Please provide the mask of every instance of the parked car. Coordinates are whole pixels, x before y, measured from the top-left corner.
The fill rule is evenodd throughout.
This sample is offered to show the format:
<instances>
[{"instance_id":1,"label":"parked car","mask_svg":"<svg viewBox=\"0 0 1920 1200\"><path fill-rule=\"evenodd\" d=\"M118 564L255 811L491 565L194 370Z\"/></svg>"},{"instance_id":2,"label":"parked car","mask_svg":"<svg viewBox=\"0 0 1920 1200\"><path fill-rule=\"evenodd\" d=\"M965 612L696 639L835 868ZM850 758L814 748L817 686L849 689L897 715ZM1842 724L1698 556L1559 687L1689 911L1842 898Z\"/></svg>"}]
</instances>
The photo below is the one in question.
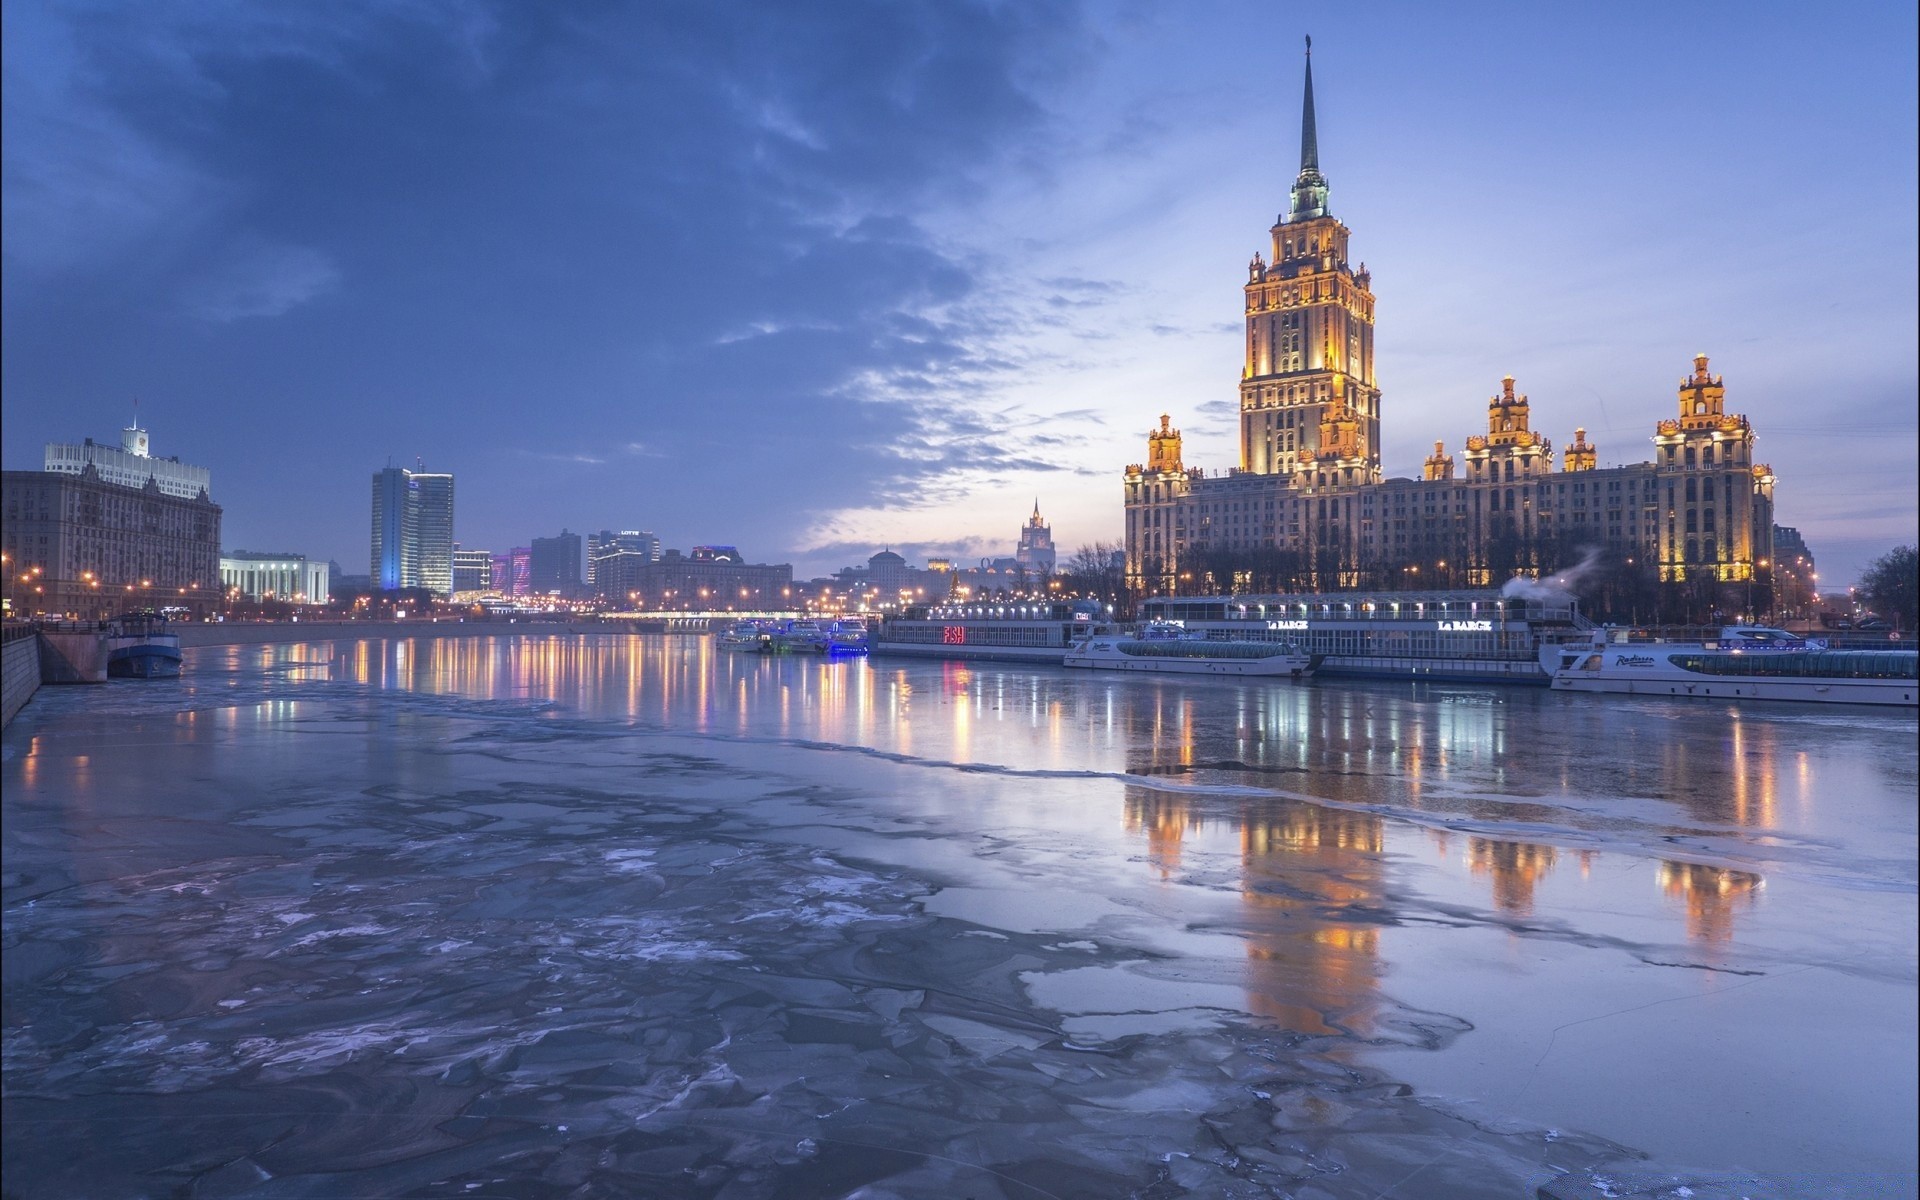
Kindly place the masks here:
<instances>
[{"instance_id":1,"label":"parked car","mask_svg":"<svg viewBox=\"0 0 1920 1200\"><path fill-rule=\"evenodd\" d=\"M1892 629L1892 625L1885 620L1877 617L1869 616L1858 622L1854 628L1860 631L1884 631Z\"/></svg>"}]
</instances>

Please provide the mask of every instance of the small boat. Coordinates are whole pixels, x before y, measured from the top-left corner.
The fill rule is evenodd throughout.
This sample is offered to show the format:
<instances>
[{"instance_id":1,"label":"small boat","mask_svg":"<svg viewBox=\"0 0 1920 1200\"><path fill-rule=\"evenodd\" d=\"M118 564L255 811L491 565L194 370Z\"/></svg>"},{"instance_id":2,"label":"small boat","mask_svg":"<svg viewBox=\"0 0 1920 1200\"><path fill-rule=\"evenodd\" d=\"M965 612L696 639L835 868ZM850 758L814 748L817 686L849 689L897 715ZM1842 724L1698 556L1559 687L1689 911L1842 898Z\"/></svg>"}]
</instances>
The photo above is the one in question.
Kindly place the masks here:
<instances>
[{"instance_id":1,"label":"small boat","mask_svg":"<svg viewBox=\"0 0 1920 1200\"><path fill-rule=\"evenodd\" d=\"M829 652L835 654L868 654L870 647L870 634L865 622L855 619L835 621L829 628Z\"/></svg>"},{"instance_id":2,"label":"small boat","mask_svg":"<svg viewBox=\"0 0 1920 1200\"><path fill-rule=\"evenodd\" d=\"M763 653L769 651L769 642L772 634L766 621L744 620L719 632L716 638L717 644L724 649L753 653Z\"/></svg>"},{"instance_id":3,"label":"small boat","mask_svg":"<svg viewBox=\"0 0 1920 1200\"><path fill-rule=\"evenodd\" d=\"M1541 650L1553 690L1716 699L1862 704L1920 708L1920 653L1913 650L1833 650L1791 635L1754 637L1730 627L1719 640L1691 643L1596 639L1588 644L1562 644Z\"/></svg>"},{"instance_id":4,"label":"small boat","mask_svg":"<svg viewBox=\"0 0 1920 1200\"><path fill-rule=\"evenodd\" d=\"M181 675L182 661L179 635L167 631L165 618L134 615L114 621L108 633L107 674L116 678L177 678Z\"/></svg>"},{"instance_id":5,"label":"small boat","mask_svg":"<svg viewBox=\"0 0 1920 1200\"><path fill-rule=\"evenodd\" d=\"M814 620L801 619L793 621L783 632L775 635L773 640L779 644L779 648L792 653L827 654L831 648L831 637L827 627Z\"/></svg>"},{"instance_id":6,"label":"small boat","mask_svg":"<svg viewBox=\"0 0 1920 1200\"><path fill-rule=\"evenodd\" d=\"M1215 640L1170 623L1152 622L1132 635L1096 634L1072 645L1062 661L1066 667L1235 676L1280 676L1301 680L1313 672L1314 659L1289 643L1247 640Z\"/></svg>"}]
</instances>

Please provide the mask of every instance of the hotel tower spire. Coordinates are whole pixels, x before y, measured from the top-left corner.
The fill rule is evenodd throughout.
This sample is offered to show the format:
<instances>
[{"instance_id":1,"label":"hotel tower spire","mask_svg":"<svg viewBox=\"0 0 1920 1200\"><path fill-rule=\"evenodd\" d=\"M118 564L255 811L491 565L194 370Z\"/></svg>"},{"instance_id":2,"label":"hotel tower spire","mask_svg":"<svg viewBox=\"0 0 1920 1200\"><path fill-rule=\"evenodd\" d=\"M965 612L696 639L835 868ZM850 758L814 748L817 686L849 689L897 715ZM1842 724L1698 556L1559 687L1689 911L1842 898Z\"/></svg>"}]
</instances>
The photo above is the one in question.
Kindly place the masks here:
<instances>
[{"instance_id":1,"label":"hotel tower spire","mask_svg":"<svg viewBox=\"0 0 1920 1200\"><path fill-rule=\"evenodd\" d=\"M1301 161L1289 208L1270 229L1270 259L1254 255L1245 289L1246 357L1240 385L1242 472L1295 476L1314 487L1373 482L1380 476L1380 392L1374 377L1373 326L1374 300L1366 267L1349 262L1349 230L1327 211L1328 183L1319 168L1317 125L1309 38L1301 116Z\"/></svg>"},{"instance_id":2,"label":"hotel tower spire","mask_svg":"<svg viewBox=\"0 0 1920 1200\"><path fill-rule=\"evenodd\" d=\"M1326 180L1319 170L1315 110L1311 64L1311 36L1306 38L1306 67L1302 116L1300 169L1291 193L1292 199L1290 214L1284 219L1289 222L1326 215L1328 189Z\"/></svg>"}]
</instances>

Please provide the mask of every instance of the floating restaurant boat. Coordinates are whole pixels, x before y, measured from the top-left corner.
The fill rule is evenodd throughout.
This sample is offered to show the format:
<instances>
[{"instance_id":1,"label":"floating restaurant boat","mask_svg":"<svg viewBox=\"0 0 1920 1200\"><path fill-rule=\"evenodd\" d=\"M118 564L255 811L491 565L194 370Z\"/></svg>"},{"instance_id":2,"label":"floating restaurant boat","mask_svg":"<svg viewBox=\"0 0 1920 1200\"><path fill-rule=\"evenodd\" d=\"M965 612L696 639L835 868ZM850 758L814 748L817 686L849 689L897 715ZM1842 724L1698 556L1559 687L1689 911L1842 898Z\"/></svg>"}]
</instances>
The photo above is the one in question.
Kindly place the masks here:
<instances>
[{"instance_id":1,"label":"floating restaurant boat","mask_svg":"<svg viewBox=\"0 0 1920 1200\"><path fill-rule=\"evenodd\" d=\"M1313 659L1288 642L1216 640L1176 625L1150 622L1133 635L1095 633L1068 648L1063 661L1065 667L1236 676L1278 676L1302 679L1313 671Z\"/></svg>"},{"instance_id":2,"label":"floating restaurant boat","mask_svg":"<svg viewBox=\"0 0 1920 1200\"><path fill-rule=\"evenodd\" d=\"M112 623L107 635L107 674L116 678L178 678L183 670L179 635L167 631L165 618L137 615L122 618Z\"/></svg>"},{"instance_id":3,"label":"floating restaurant boat","mask_svg":"<svg viewBox=\"0 0 1920 1200\"><path fill-rule=\"evenodd\" d=\"M1589 641L1596 626L1579 614L1577 602L1568 595L1521 597L1484 590L1149 598L1140 606L1145 619L1174 623L1217 640L1288 644L1314 659L1320 677L1364 677L1446 682L1547 685L1548 673L1541 661L1542 648L1572 640Z\"/></svg>"},{"instance_id":4,"label":"floating restaurant boat","mask_svg":"<svg viewBox=\"0 0 1920 1200\"><path fill-rule=\"evenodd\" d=\"M1726 699L1879 705L1920 709L1920 653L1913 650L1834 650L1787 635L1753 639L1740 627L1731 627L1720 639L1695 643L1634 641L1623 631L1597 635L1589 643L1543 648L1541 658L1556 691Z\"/></svg>"},{"instance_id":5,"label":"floating restaurant boat","mask_svg":"<svg viewBox=\"0 0 1920 1200\"><path fill-rule=\"evenodd\" d=\"M1110 610L1096 601L1082 600L1067 602L984 602L932 606L885 619L871 644L873 653L952 659L1009 661L1060 664L1070 646L1110 620Z\"/></svg>"}]
</instances>

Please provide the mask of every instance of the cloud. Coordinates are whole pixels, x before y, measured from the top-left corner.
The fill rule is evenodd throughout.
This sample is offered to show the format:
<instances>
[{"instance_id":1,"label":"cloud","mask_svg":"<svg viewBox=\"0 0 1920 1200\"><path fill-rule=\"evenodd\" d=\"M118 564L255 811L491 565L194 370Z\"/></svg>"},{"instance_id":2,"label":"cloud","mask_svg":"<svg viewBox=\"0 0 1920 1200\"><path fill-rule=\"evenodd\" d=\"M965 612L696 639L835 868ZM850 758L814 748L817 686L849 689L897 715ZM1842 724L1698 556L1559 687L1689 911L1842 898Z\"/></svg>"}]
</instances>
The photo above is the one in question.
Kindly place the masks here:
<instances>
[{"instance_id":1,"label":"cloud","mask_svg":"<svg viewBox=\"0 0 1920 1200\"><path fill-rule=\"evenodd\" d=\"M945 237L934 214L980 194L993 173L1049 137L1046 92L1066 85L1084 20L1071 3L792 6L770 0L733 6L563 8L537 5L314 3L253 7L49 6L26 38L57 52L29 62L10 19L6 156L6 281L35 280L33 307L8 302L9 394L62 389L179 399L173 442L214 466L235 528L314 529L321 515L236 467L273 428L251 396L281 397L320 481L340 480L326 518L344 532L363 525L365 460L422 453L460 474L460 536L471 543L524 537L524 528L637 520L687 536L780 544L834 510L907 503L1010 472L1057 471L1060 445L996 399L1026 362L1012 314L992 303L991 262ZM579 494L567 465L604 466L592 495ZM1048 294L1097 297L1108 285L1063 278ZM73 338L100 347L79 372L70 367ZM178 337L181 315L200 321L201 334Z\"/></svg>"},{"instance_id":2,"label":"cloud","mask_svg":"<svg viewBox=\"0 0 1920 1200\"><path fill-rule=\"evenodd\" d=\"M238 246L201 274L189 279L183 289L183 300L195 314L212 321L225 322L245 318L278 316L332 289L339 283L340 272L324 254L307 247L253 243Z\"/></svg>"}]
</instances>

